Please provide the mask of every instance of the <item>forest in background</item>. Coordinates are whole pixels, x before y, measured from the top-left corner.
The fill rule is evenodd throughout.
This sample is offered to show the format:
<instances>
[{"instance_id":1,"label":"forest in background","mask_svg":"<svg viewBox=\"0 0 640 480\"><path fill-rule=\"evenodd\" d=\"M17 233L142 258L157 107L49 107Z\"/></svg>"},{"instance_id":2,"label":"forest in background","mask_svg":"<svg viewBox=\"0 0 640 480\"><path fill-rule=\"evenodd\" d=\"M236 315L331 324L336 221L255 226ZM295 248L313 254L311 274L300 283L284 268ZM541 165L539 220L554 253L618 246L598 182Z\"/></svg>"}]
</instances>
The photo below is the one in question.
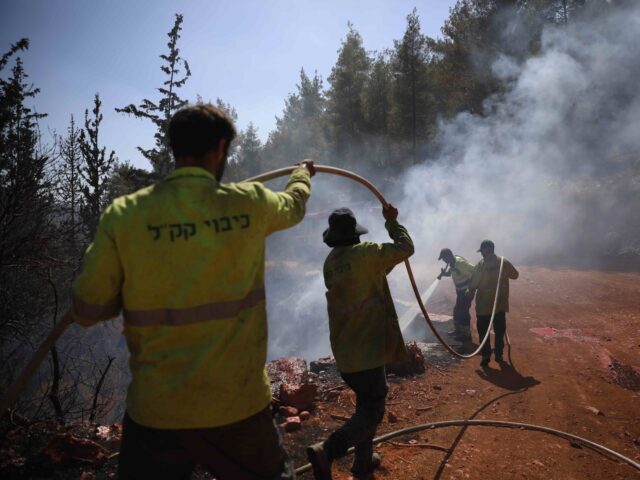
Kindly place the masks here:
<instances>
[{"instance_id":1,"label":"forest in background","mask_svg":"<svg viewBox=\"0 0 640 480\"><path fill-rule=\"evenodd\" d=\"M316 73L300 71L295 90L284 101L285 106L266 142L262 144L251 122L231 148L226 180L234 181L311 157L319 163L361 171L377 169L379 177L393 179L402 171L437 155L440 123L464 112L478 116L489 115L492 103L486 100L498 97L505 91L505 82L491 67L502 54L521 61L539 53L542 30L550 24L565 26L584 15L596 17L608 10L622 7L627 2L599 0L459 0L443 27L441 38L433 39L421 33L419 11L408 12L406 30L385 51L371 52L354 26L349 24L330 75L325 79ZM5 391L33 350L69 306L71 281L81 267L81 256L92 237L103 209L115 198L161 180L173 167L165 129L172 114L182 106L204 100L180 98L180 89L191 77L188 59L182 58L179 47L183 18L177 14L159 65L167 80L158 88L149 87L149 99L134 99L116 111L152 123L157 127L153 148L138 148L152 169L141 169L119 160L116 152L100 142L102 114L99 92L80 118L70 112L69 128L48 140L40 133L39 122L47 114L34 110L39 89L30 82L19 56L28 55L29 39L19 39L0 59L0 393ZM110 416L125 396L121 389L127 376L126 358L116 358L112 353L123 346L102 343L105 329L118 330L117 324L109 323L85 332L76 328L51 351L50 359L15 406L16 413L31 418L55 417L62 422L99 419ZM213 102L237 120L237 111L220 97Z\"/></svg>"}]
</instances>

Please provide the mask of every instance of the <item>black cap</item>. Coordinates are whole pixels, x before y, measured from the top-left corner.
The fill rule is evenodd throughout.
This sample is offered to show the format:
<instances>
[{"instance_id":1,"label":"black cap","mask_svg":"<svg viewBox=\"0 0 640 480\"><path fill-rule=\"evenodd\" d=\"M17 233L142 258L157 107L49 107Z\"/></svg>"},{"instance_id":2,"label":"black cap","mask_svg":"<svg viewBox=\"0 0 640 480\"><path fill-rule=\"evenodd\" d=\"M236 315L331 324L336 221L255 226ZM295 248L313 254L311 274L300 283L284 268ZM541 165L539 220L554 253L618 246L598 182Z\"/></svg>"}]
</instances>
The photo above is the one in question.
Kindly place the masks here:
<instances>
[{"instance_id":1,"label":"black cap","mask_svg":"<svg viewBox=\"0 0 640 480\"><path fill-rule=\"evenodd\" d=\"M440 254L438 260L442 260L445 256L449 256L449 257L453 256L453 255L452 251L448 248L443 248L440 252Z\"/></svg>"},{"instance_id":2,"label":"black cap","mask_svg":"<svg viewBox=\"0 0 640 480\"><path fill-rule=\"evenodd\" d=\"M347 208L340 208L332 212L328 220L329 228L323 232L323 238L324 242L331 246L333 244L353 240L357 240L360 235L368 233L367 229L357 223L356 219L352 211Z\"/></svg>"},{"instance_id":3,"label":"black cap","mask_svg":"<svg viewBox=\"0 0 640 480\"><path fill-rule=\"evenodd\" d=\"M490 240L483 240L481 243L480 247L481 248L476 251L479 252L483 249L488 249L492 251L494 251L495 247L494 242Z\"/></svg>"}]
</instances>

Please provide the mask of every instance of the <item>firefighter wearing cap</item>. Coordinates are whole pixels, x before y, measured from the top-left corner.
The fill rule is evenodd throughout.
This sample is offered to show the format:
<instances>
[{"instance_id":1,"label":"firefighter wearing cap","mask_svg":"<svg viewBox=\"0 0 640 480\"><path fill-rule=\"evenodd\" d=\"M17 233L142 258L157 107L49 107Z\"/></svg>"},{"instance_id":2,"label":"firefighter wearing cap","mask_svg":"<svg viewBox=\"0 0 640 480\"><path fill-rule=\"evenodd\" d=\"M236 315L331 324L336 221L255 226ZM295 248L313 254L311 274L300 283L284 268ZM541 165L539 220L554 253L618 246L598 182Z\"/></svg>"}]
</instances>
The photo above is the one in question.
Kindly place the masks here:
<instances>
[{"instance_id":1,"label":"firefighter wearing cap","mask_svg":"<svg viewBox=\"0 0 640 480\"><path fill-rule=\"evenodd\" d=\"M470 319L471 320L469 311L471 306L472 298L465 294L468 288L474 271L474 266L463 257L456 255L448 248L443 248L440 253L439 260L443 260L448 266L448 268L443 268L438 278L442 276L450 276L454 284L456 291L456 301L453 312L454 331L448 333L452 335L458 340L465 342L471 341Z\"/></svg>"},{"instance_id":2,"label":"firefighter wearing cap","mask_svg":"<svg viewBox=\"0 0 640 480\"><path fill-rule=\"evenodd\" d=\"M329 321L331 346L340 375L356 395L356 413L339 429L331 434L327 441L310 446L307 451L316 479L331 480L331 461L345 455L349 447L355 446L355 456L352 471L356 477L366 476L380 463L379 455L373 453L373 440L377 427L384 415L387 386L384 366L391 362L406 361L408 357L386 277L393 267L413 254L414 246L406 229L397 222L397 209L389 206L383 210L385 226L394 243L360 242L360 235L367 233L366 229L358 224L351 210L344 208L334 211L329 218L329 227L323 234L323 240L332 249L324 263L324 275Z\"/></svg>"},{"instance_id":3,"label":"firefighter wearing cap","mask_svg":"<svg viewBox=\"0 0 640 480\"><path fill-rule=\"evenodd\" d=\"M258 183L221 183L229 146L235 136L235 128L225 113L209 104L183 108L173 116L167 129L177 168L158 184L117 199L104 211L93 242L84 255L83 271L73 284L73 307L68 313L77 324L89 325L115 317L122 311L132 376L127 395L118 475L120 479L162 478L189 479L196 463L204 465L219 479L294 478L294 473L283 449L271 411L271 390L266 372L267 328L264 282L265 238L271 233L295 225L303 218L314 164L308 160L293 171L284 192L273 192Z\"/></svg>"},{"instance_id":4,"label":"firefighter wearing cap","mask_svg":"<svg viewBox=\"0 0 640 480\"><path fill-rule=\"evenodd\" d=\"M479 251L483 257L476 266L469 287L468 295L471 299L475 292L477 327L480 342L483 339L488 329L493 309L497 283L500 282L493 327L495 334L495 359L498 363L503 361L504 338L506 331L506 314L509 310L509 279L515 280L519 277L519 273L511 263L505 258L503 264L502 275L498 278L501 259L494 254L495 246L491 240L484 240L481 244ZM492 350L489 337L481 352L482 356L481 366L485 367L489 364Z\"/></svg>"}]
</instances>

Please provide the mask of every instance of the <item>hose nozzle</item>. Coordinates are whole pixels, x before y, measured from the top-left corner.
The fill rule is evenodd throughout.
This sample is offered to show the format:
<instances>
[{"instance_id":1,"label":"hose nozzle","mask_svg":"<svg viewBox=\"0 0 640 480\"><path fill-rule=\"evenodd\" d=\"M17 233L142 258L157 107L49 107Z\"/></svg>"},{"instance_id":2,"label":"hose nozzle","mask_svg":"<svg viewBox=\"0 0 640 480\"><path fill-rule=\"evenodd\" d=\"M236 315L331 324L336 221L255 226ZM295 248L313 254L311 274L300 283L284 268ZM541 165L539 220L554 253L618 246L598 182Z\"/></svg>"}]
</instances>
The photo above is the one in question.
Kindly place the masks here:
<instances>
[{"instance_id":1,"label":"hose nozzle","mask_svg":"<svg viewBox=\"0 0 640 480\"><path fill-rule=\"evenodd\" d=\"M440 274L437 276L437 280L441 280L443 275L446 273L447 269L447 267L442 267L441 270Z\"/></svg>"}]
</instances>

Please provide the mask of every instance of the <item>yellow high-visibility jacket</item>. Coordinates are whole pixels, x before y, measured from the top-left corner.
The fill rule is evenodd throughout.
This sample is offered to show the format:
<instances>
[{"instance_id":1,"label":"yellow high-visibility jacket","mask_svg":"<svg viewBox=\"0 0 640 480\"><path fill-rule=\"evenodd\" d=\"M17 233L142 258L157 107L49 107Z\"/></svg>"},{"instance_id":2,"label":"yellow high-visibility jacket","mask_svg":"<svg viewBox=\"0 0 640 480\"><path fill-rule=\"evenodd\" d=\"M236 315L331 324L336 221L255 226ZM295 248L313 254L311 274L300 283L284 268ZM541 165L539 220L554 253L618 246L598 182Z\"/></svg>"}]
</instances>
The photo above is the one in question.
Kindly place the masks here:
<instances>
[{"instance_id":1,"label":"yellow high-visibility jacket","mask_svg":"<svg viewBox=\"0 0 640 480\"><path fill-rule=\"evenodd\" d=\"M413 254L414 248L412 241L406 229L395 220L389 220L384 224L395 243L382 243L365 242L352 245L333 248L325 261L323 268L329 319L331 345L338 370L345 373L352 373L379 367L391 362L407 360L408 356L402 335L398 323L397 316L386 278L393 267Z\"/></svg>"},{"instance_id":2,"label":"yellow high-visibility jacket","mask_svg":"<svg viewBox=\"0 0 640 480\"><path fill-rule=\"evenodd\" d=\"M310 175L305 167L296 168L284 192L273 192L258 183L219 184L211 173L196 166L175 169L163 182L115 200L102 215L94 240L86 251L82 272L74 282L72 317L78 323L88 325L114 317L122 310L126 340L131 354L130 363L132 378L127 397L127 411L133 420L144 426L166 429L214 427L242 420L262 410L270 403L271 395L266 371L267 329L264 282L265 238L272 232L293 226L303 218L310 191Z\"/></svg>"},{"instance_id":3,"label":"yellow high-visibility jacket","mask_svg":"<svg viewBox=\"0 0 640 480\"><path fill-rule=\"evenodd\" d=\"M455 264L453 268L451 268L451 277L457 291L466 291L470 283L475 267L463 257L456 255L455 258Z\"/></svg>"},{"instance_id":4,"label":"yellow high-visibility jacket","mask_svg":"<svg viewBox=\"0 0 640 480\"><path fill-rule=\"evenodd\" d=\"M469 286L471 292L477 292L476 297L476 314L485 316L491 315L494 302L500 264L500 258L493 254L479 261L475 268L473 276ZM509 279L518 279L519 273L511 263L505 257L504 261L502 274L500 278L500 286L496 308L496 312L509 312Z\"/></svg>"}]
</instances>

